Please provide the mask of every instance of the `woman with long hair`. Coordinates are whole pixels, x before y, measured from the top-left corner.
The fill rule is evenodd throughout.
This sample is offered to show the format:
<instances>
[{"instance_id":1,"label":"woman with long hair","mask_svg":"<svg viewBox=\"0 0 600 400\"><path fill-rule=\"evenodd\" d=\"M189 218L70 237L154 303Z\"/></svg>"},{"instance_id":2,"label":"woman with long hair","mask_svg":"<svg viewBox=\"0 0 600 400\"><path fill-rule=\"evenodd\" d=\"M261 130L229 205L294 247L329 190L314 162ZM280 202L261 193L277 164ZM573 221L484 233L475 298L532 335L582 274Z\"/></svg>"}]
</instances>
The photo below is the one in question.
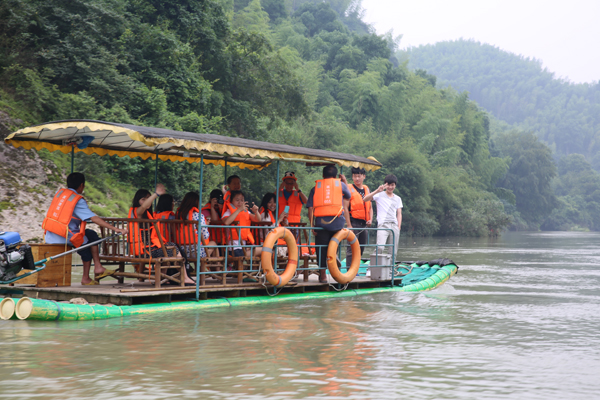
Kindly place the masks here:
<instances>
[{"instance_id":1,"label":"woman with long hair","mask_svg":"<svg viewBox=\"0 0 600 400\"><path fill-rule=\"evenodd\" d=\"M136 222L129 222L130 237L129 243L133 250L134 255L144 256L145 250L149 247L150 258L158 258L164 256L163 248L161 247L159 238L160 232L155 232L150 225ZM128 217L134 219L154 219L152 211L152 204L155 199L166 194L166 190L162 184L158 184L154 193L150 193L147 189L140 189L135 193L129 213ZM163 237L163 242L166 248L165 251L169 257L181 256L180 251L175 249L178 246L172 242L167 242ZM196 284L184 271L184 282L187 284Z\"/></svg>"},{"instance_id":2,"label":"woman with long hair","mask_svg":"<svg viewBox=\"0 0 600 400\"><path fill-rule=\"evenodd\" d=\"M188 192L184 197L176 213L176 219L196 222L200 219L201 225L208 225L204 215L199 211L199 195L195 192ZM179 230L177 241L189 259L194 254L198 240L197 222L191 230L191 225L186 225ZM203 258L209 256L214 252L215 248L211 248L205 249L204 246L216 246L215 242L210 240L210 234L206 226L202 228L202 235L200 242L204 245L200 247L200 257Z\"/></svg>"},{"instance_id":3,"label":"woman with long hair","mask_svg":"<svg viewBox=\"0 0 600 400\"><path fill-rule=\"evenodd\" d=\"M276 212L276 197L274 193L266 193L263 197L259 208L259 212L262 218L262 221L269 222L274 222L275 219L274 216ZM287 225L287 221L288 213L282 212L279 217L275 225Z\"/></svg>"}]
</instances>

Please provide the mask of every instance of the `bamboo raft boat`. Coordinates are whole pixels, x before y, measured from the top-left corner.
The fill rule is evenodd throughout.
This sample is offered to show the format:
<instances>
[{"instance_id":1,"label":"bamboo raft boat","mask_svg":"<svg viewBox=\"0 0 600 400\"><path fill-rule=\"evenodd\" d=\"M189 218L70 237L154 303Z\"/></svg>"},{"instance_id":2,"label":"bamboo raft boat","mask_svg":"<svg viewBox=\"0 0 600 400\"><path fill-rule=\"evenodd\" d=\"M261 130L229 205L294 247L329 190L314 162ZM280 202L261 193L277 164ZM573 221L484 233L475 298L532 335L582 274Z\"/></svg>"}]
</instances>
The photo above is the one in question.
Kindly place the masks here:
<instances>
[{"instance_id":1,"label":"bamboo raft boat","mask_svg":"<svg viewBox=\"0 0 600 400\"><path fill-rule=\"evenodd\" d=\"M210 265L210 260L200 258L200 252L196 250L196 276L198 283L195 287L160 287L172 277L159 275L164 267L159 259L155 260L154 271L158 270L154 287L148 283L138 283L134 278L141 278L139 273L125 271L125 264L145 262L145 260L131 261L131 251L125 241L118 238L102 244L101 255L103 263L118 264L118 283L92 286L70 285L70 261L62 261L63 273L57 278L63 280L63 284L40 285L30 286L0 286L0 294L7 295L0 303L0 319L55 320L91 320L160 312L188 310L341 297L390 292L410 292L432 290L446 282L459 268L452 262L437 266L431 274L405 285L394 272L380 279L362 276L352 277L346 285L337 284L329 277L330 283L320 283L314 275L315 258L300 255L304 279L274 286L266 282L260 272L242 260L237 260L237 270L228 270L227 250L224 258ZM229 166L259 171L274 163L277 169L276 184L280 181L280 161L295 162L311 166L334 164L340 167L357 167L372 171L383 167L377 160L354 155L202 133L193 133L91 120L70 120L51 122L22 129L4 138L7 144L26 149L57 151L72 154L71 172L74 172L73 156L76 151L88 154L140 157L145 160L155 158L157 170L159 161L198 163L200 167L199 187L203 188L204 164L225 166L225 177ZM150 221L113 218L111 224L144 223L156 223ZM301 232L310 235L311 228L300 224L289 229L295 230L298 240ZM392 256L389 264L383 266L391 271L398 267L395 261L396 248L392 248ZM170 260L170 266L184 268L181 260ZM428 264L406 266L413 269L431 268ZM268 226L239 227L267 231ZM304 245L310 245L310 237L304 237ZM72 304L74 297L84 304ZM168 223L183 225L182 220ZM275 256L275 274L279 264ZM198 232L205 226L198 222ZM255 279L249 283L244 282L244 278ZM34 272L39 274L43 267L39 267ZM198 192L202 204L202 190Z\"/></svg>"}]
</instances>

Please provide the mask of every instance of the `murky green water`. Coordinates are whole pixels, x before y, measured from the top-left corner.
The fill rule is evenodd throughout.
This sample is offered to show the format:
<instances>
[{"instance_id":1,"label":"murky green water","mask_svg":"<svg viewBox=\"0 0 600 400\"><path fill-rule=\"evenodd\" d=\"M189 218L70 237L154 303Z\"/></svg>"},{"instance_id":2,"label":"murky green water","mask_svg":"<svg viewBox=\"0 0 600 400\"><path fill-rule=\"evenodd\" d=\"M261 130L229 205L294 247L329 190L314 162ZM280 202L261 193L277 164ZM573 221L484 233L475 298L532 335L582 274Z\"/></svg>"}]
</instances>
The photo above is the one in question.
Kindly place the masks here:
<instances>
[{"instance_id":1,"label":"murky green water","mask_svg":"<svg viewBox=\"0 0 600 400\"><path fill-rule=\"evenodd\" d=\"M379 398L446 399L600 399L600 234L588 233L510 233L498 239L420 239L403 243L400 259L430 259L442 256L454 259L461 267L459 273L438 290L429 293L380 295L232 309L86 322L52 322L0 321L0 398L128 398L135 399L178 398L243 399L335 398L352 399Z\"/></svg>"}]
</instances>

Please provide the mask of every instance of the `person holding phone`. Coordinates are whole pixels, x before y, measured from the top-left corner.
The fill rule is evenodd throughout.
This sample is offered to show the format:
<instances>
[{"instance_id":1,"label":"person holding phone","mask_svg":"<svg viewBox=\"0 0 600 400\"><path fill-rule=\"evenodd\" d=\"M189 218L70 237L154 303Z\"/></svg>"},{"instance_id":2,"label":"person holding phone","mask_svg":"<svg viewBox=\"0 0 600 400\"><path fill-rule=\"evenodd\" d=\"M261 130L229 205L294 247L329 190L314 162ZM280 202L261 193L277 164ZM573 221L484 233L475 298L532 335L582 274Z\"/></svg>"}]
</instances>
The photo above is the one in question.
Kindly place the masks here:
<instances>
[{"instance_id":1,"label":"person holding phone","mask_svg":"<svg viewBox=\"0 0 600 400\"><path fill-rule=\"evenodd\" d=\"M262 220L258 207L253 202L251 207L252 215L249 211L249 205L245 200L244 193L240 191L231 191L231 202L226 204L227 208L222 217L224 225L231 225L234 221L238 221L238 226L249 227L252 221L259 222ZM255 241L250 228L231 228L231 237L227 244L233 246L233 256L239 257L244 256L250 256L250 248L243 249L242 246L249 244L254 245ZM253 250L253 256L259 256L262 250L260 247Z\"/></svg>"},{"instance_id":2,"label":"person holding phone","mask_svg":"<svg viewBox=\"0 0 600 400\"><path fill-rule=\"evenodd\" d=\"M301 223L301 213L303 205L307 203L307 198L299 187L294 172L289 171L284 174L278 191L279 211L280 215L285 209L287 206L288 219L288 223Z\"/></svg>"}]
</instances>

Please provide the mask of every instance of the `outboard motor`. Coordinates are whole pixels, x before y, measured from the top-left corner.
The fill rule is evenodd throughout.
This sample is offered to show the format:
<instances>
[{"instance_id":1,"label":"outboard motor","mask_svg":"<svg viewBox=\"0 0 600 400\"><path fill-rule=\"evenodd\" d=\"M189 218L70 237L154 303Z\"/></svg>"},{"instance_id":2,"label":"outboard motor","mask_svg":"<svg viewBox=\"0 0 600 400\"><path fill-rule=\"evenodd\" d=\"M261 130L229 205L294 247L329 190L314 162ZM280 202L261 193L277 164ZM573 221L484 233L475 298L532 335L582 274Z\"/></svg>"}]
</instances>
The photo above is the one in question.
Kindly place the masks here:
<instances>
[{"instance_id":1,"label":"outboard motor","mask_svg":"<svg viewBox=\"0 0 600 400\"><path fill-rule=\"evenodd\" d=\"M27 269L31 270L35 269L33 256L30 246L25 244L20 246L21 242L21 236L16 232L0 232L0 281L8 281L15 278L22 269Z\"/></svg>"}]
</instances>

